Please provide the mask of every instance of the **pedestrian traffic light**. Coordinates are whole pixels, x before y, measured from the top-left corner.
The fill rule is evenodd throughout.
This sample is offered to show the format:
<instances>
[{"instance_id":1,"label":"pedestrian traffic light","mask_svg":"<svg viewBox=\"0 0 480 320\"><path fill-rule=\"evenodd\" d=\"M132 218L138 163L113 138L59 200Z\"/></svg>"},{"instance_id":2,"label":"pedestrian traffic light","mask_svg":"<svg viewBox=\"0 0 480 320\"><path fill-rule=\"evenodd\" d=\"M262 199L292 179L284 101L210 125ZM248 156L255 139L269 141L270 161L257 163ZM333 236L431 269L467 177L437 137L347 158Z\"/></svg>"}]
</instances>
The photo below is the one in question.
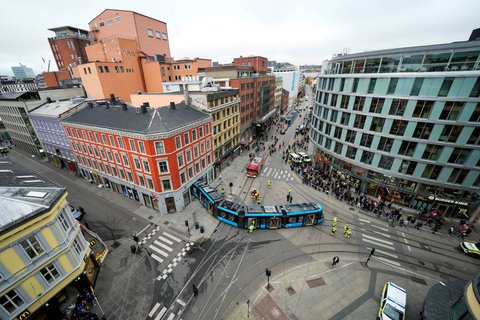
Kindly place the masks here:
<instances>
[{"instance_id":1,"label":"pedestrian traffic light","mask_svg":"<svg viewBox=\"0 0 480 320\"><path fill-rule=\"evenodd\" d=\"M188 220L185 220L185 226L188 227L189 225L189 224Z\"/></svg>"},{"instance_id":2,"label":"pedestrian traffic light","mask_svg":"<svg viewBox=\"0 0 480 320\"><path fill-rule=\"evenodd\" d=\"M271 270L267 268L265 270L267 278L268 277L272 276L271 275Z\"/></svg>"}]
</instances>

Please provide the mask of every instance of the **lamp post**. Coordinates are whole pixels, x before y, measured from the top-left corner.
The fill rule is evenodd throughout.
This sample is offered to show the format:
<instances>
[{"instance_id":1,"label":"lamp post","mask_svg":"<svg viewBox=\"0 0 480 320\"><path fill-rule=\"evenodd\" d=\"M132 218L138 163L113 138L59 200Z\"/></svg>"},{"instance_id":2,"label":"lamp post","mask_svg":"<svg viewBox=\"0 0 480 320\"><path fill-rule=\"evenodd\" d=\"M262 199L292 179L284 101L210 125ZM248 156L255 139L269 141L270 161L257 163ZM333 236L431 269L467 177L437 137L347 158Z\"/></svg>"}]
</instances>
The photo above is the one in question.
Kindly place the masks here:
<instances>
[{"instance_id":1,"label":"lamp post","mask_svg":"<svg viewBox=\"0 0 480 320\"><path fill-rule=\"evenodd\" d=\"M247 316L249 319L249 306L250 300L249 298L246 302L247 306Z\"/></svg>"},{"instance_id":2,"label":"lamp post","mask_svg":"<svg viewBox=\"0 0 480 320\"><path fill-rule=\"evenodd\" d=\"M267 290L271 289L270 288L269 279L271 275L271 270L267 268L265 268L265 270L267 278Z\"/></svg>"}]
</instances>

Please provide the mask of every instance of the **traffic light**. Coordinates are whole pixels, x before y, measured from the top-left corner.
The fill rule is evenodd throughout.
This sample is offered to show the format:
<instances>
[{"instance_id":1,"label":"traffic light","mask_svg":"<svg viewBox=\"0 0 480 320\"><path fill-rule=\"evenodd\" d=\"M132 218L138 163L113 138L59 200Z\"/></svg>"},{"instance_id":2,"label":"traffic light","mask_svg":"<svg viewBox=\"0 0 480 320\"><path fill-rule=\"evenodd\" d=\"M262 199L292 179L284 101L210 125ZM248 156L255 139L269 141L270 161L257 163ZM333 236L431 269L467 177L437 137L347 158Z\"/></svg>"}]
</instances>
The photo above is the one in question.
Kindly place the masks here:
<instances>
[{"instance_id":1,"label":"traffic light","mask_svg":"<svg viewBox=\"0 0 480 320\"><path fill-rule=\"evenodd\" d=\"M271 270L267 268L265 270L267 278L268 277L272 276L271 275Z\"/></svg>"},{"instance_id":2,"label":"traffic light","mask_svg":"<svg viewBox=\"0 0 480 320\"><path fill-rule=\"evenodd\" d=\"M189 224L188 220L185 220L185 226L188 227L189 225Z\"/></svg>"}]
</instances>

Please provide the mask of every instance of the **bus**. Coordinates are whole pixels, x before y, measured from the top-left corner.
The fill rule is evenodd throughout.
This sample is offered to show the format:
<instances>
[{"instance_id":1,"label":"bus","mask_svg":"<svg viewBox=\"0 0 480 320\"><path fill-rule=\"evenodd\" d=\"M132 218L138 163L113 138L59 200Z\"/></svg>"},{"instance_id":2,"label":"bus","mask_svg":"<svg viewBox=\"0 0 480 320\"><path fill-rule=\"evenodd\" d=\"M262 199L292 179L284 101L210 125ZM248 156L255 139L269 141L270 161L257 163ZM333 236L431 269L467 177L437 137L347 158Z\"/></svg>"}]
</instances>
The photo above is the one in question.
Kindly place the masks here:
<instances>
[{"instance_id":1,"label":"bus","mask_svg":"<svg viewBox=\"0 0 480 320\"><path fill-rule=\"evenodd\" d=\"M250 163L247 167L246 174L250 177L257 177L264 163L264 159L261 157L256 156Z\"/></svg>"}]
</instances>

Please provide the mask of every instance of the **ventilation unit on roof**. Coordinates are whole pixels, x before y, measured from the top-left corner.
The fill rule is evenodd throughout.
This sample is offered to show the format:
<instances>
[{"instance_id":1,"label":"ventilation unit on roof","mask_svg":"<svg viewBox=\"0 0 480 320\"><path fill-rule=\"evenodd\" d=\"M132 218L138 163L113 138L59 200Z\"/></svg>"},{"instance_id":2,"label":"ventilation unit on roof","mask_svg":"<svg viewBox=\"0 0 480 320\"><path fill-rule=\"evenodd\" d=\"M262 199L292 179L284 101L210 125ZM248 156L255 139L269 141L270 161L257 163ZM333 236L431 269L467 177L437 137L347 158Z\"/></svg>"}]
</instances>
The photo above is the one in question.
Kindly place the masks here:
<instances>
[{"instance_id":1,"label":"ventilation unit on roof","mask_svg":"<svg viewBox=\"0 0 480 320\"><path fill-rule=\"evenodd\" d=\"M34 191L30 191L25 194L26 197L38 198L41 199L45 198L48 194L47 192Z\"/></svg>"}]
</instances>

